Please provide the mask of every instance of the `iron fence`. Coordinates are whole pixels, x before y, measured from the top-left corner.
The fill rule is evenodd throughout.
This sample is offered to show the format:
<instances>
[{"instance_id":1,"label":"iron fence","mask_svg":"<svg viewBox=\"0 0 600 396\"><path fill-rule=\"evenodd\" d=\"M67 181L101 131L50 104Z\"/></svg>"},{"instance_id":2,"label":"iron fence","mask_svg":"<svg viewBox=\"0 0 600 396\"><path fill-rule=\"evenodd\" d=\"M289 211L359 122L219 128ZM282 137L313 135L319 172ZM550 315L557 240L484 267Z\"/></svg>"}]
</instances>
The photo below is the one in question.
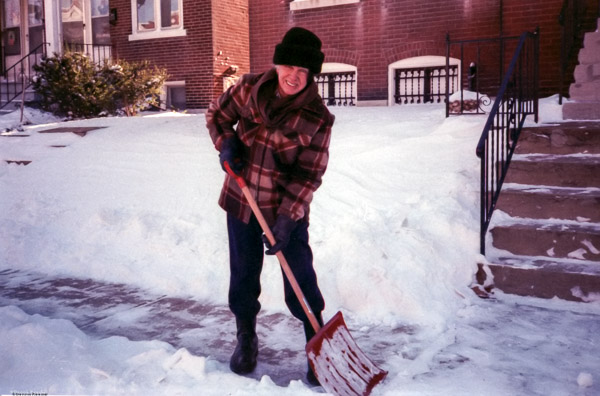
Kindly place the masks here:
<instances>
[{"instance_id":1,"label":"iron fence","mask_svg":"<svg viewBox=\"0 0 600 396\"><path fill-rule=\"evenodd\" d=\"M446 66L450 68L450 58L458 59L459 63L458 89L453 98L450 98L452 91L447 91L446 110L446 116L469 114L486 114L493 101L493 97L501 86L504 73L519 41L521 36L504 36L493 38L451 41L447 34Z\"/></svg>"},{"instance_id":2,"label":"iron fence","mask_svg":"<svg viewBox=\"0 0 600 396\"><path fill-rule=\"evenodd\" d=\"M110 45L88 44L78 43L72 43L64 42L63 45L63 49L65 53L72 52L81 53L87 55L92 61L94 63L102 65L102 64L111 63L113 58L113 47Z\"/></svg>"},{"instance_id":3,"label":"iron fence","mask_svg":"<svg viewBox=\"0 0 600 396\"><path fill-rule=\"evenodd\" d=\"M46 55L47 49L47 43L42 43L22 58L12 66L4 71L3 75L3 79L0 83L0 109L4 108L20 95L24 95L25 91L32 85L32 79L34 75L33 66L38 64Z\"/></svg>"},{"instance_id":4,"label":"iron fence","mask_svg":"<svg viewBox=\"0 0 600 396\"><path fill-rule=\"evenodd\" d=\"M396 104L435 103L439 103L445 100L446 91L454 92L458 83L458 66L453 65L447 68L446 66L428 67L417 67L396 69L394 75L394 98Z\"/></svg>"},{"instance_id":5,"label":"iron fence","mask_svg":"<svg viewBox=\"0 0 600 396\"><path fill-rule=\"evenodd\" d=\"M356 93L356 74L353 70L346 72L330 72L317 74L315 77L319 92L325 104L329 106L354 106L357 100Z\"/></svg>"}]
</instances>

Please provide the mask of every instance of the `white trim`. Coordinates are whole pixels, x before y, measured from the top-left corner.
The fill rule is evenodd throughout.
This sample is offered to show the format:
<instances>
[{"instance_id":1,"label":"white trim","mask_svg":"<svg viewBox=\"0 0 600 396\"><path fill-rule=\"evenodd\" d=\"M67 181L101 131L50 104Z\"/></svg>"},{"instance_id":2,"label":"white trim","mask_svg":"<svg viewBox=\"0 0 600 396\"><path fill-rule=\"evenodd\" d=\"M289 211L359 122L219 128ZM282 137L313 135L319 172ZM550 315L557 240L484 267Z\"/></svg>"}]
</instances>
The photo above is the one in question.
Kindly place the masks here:
<instances>
[{"instance_id":1,"label":"white trim","mask_svg":"<svg viewBox=\"0 0 600 396\"><path fill-rule=\"evenodd\" d=\"M50 46L47 49L49 54L56 53L62 53L62 32L60 14L60 5L59 0L52 0L44 3L46 40Z\"/></svg>"},{"instance_id":2,"label":"white trim","mask_svg":"<svg viewBox=\"0 0 600 396\"><path fill-rule=\"evenodd\" d=\"M321 73L336 72L345 72L352 71L357 72L357 67L349 64L330 62L325 62L324 64L323 62Z\"/></svg>"},{"instance_id":3,"label":"white trim","mask_svg":"<svg viewBox=\"0 0 600 396\"><path fill-rule=\"evenodd\" d=\"M128 40L131 41L163 38L187 36L187 31L182 27L184 26L183 15L183 0L178 0L179 12L179 19L180 17L179 25L175 27L162 28L159 26L153 30L143 31L138 31L137 20L137 0L131 0L131 11L132 9L131 18L132 34L128 35ZM160 11L159 3L158 0L155 4L155 17L158 21L160 18Z\"/></svg>"},{"instance_id":4,"label":"white trim","mask_svg":"<svg viewBox=\"0 0 600 396\"><path fill-rule=\"evenodd\" d=\"M290 10L294 11L295 10L300 10L316 8L344 5L348 4L359 3L361 0L295 0L290 3Z\"/></svg>"},{"instance_id":5,"label":"white trim","mask_svg":"<svg viewBox=\"0 0 600 396\"><path fill-rule=\"evenodd\" d=\"M145 32L135 32L128 36L129 41L143 40L150 39L166 38L171 37L180 37L187 36L186 30L182 28L176 28L178 29L162 30L159 31L157 30Z\"/></svg>"},{"instance_id":6,"label":"white trim","mask_svg":"<svg viewBox=\"0 0 600 396\"><path fill-rule=\"evenodd\" d=\"M395 105L394 94L394 79L395 70L400 68L421 67L425 67L446 66L446 57L442 56L419 56L404 59L394 62L388 65L388 106L392 106ZM449 58L449 65L458 65L459 69L458 75L460 76L460 60L455 58Z\"/></svg>"}]
</instances>

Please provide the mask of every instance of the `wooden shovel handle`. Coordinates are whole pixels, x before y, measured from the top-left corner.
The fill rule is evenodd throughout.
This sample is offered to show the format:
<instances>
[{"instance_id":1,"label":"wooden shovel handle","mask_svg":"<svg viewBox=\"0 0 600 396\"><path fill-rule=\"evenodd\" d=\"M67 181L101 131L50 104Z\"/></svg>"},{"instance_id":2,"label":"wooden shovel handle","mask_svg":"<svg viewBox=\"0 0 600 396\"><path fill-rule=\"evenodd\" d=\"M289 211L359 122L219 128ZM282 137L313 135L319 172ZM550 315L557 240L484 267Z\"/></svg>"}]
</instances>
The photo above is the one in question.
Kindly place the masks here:
<instances>
[{"instance_id":1,"label":"wooden shovel handle","mask_svg":"<svg viewBox=\"0 0 600 396\"><path fill-rule=\"evenodd\" d=\"M227 172L237 183L245 197L259 223L269 242L273 246L276 242L275 238L261 211L251 193L244 179L233 171L227 162L225 161L224 166ZM309 305L288 263L280 249L276 254L282 268L296 295L313 328L317 333L320 329L320 326L315 315Z\"/></svg>"}]
</instances>

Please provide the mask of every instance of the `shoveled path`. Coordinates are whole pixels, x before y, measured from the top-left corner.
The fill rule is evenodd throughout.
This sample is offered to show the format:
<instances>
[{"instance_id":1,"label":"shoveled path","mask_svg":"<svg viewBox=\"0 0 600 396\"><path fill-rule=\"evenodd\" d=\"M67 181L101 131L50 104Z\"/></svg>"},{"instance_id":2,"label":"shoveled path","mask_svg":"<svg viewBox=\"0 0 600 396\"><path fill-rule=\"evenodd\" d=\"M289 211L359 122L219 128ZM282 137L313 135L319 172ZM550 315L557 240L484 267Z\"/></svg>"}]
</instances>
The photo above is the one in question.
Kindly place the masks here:
<instances>
[{"instance_id":1,"label":"shoveled path","mask_svg":"<svg viewBox=\"0 0 600 396\"><path fill-rule=\"evenodd\" d=\"M484 300L475 298L440 332L425 328L397 325L359 326L346 317L348 328L361 349L382 368L390 371L384 389L396 389L431 390L430 394L446 394L448 389L456 389L456 379L469 378L460 394L482 394L482 389L493 389L493 395L524 394L529 395L568 394L588 396L600 394L599 368L600 364L600 309L598 303L569 305L545 303L541 300L507 296L495 298ZM223 363L225 370L235 342L234 319L227 307L202 303L191 298L161 295L129 285L7 269L0 271L0 306L13 305L32 315L38 314L51 318L69 320L90 336L96 338L123 336L133 340L158 340L166 342L177 348L185 348L194 355L209 357ZM288 314L262 314L257 318L260 348L258 368L249 376L258 380L267 374L277 385L287 386L291 380L305 380L306 360L303 331L299 322ZM584 371L594 375L593 384L586 388L578 387L577 378Z\"/></svg>"},{"instance_id":2,"label":"shoveled path","mask_svg":"<svg viewBox=\"0 0 600 396\"><path fill-rule=\"evenodd\" d=\"M134 341L147 340L160 340L199 356L209 356L226 364L235 346L235 321L227 306L210 305L189 298L160 295L125 284L108 283L90 279L79 279L67 277L53 277L38 273L13 270L0 271L0 305L15 305L29 314L38 314L52 318L69 320L89 336L100 338L112 336L122 336ZM260 313L257 327L260 347L258 368L249 377L258 379L267 374L277 385L286 386L292 380L305 380L307 363L304 348L304 335L301 323L290 315ZM350 329L362 350L379 364L384 349L400 341L391 334L384 335L380 342L373 339L366 343L361 334Z\"/></svg>"}]
</instances>

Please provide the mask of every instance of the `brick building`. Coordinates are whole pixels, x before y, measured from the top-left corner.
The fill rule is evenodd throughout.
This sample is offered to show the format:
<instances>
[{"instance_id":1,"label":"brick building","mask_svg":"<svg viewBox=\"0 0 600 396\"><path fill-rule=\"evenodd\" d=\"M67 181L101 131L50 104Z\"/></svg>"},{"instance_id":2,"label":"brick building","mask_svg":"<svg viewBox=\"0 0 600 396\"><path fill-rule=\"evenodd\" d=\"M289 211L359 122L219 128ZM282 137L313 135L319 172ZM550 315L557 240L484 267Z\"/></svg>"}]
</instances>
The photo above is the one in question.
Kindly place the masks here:
<instances>
[{"instance_id":1,"label":"brick building","mask_svg":"<svg viewBox=\"0 0 600 396\"><path fill-rule=\"evenodd\" d=\"M167 68L169 75L167 86L168 95L167 104L190 109L206 108L211 99L223 91L224 84L228 84L229 76L250 71L249 22L247 0L176 0L167 2L135 0L110 0L110 6L115 12L117 17L110 30L113 47L118 57L131 61L136 60L149 59L158 66Z\"/></svg>"},{"instance_id":2,"label":"brick building","mask_svg":"<svg viewBox=\"0 0 600 396\"><path fill-rule=\"evenodd\" d=\"M61 52L67 43L93 47L109 46L111 56L131 61L146 59L168 70L169 76L164 102L169 106L191 109L205 109L211 100L243 73L262 71L270 67L274 48L291 26L302 26L314 31L323 41L325 56L324 72L347 72L350 92L346 94L352 104L393 105L398 92L396 71L411 68L427 68L440 75L445 73L446 39L462 40L516 35L540 27L540 82L541 96L558 93L561 37L559 19L564 0L433 0L426 2L410 0L55 0L1 0L2 64L5 71L42 42L47 42L49 52ZM498 77L501 62L493 60L501 50L492 46L484 49L477 65L479 72ZM474 56L466 54L462 60L456 49L450 52L451 66L464 69ZM597 9L597 0L578 0L588 4L590 10Z\"/></svg>"},{"instance_id":3,"label":"brick building","mask_svg":"<svg viewBox=\"0 0 600 396\"><path fill-rule=\"evenodd\" d=\"M388 66L412 59L419 65L419 56L424 61L436 57L446 57L446 33L453 39L473 39L515 35L540 28L540 87L542 95L549 95L558 92L558 82L560 51L560 26L558 20L564 0L532 0L527 2L516 0L433 0L426 2L411 0L299 0L273 1L249 0L250 22L251 70L258 71L268 67L274 45L289 27L298 25L311 29L322 39L327 62L347 64L357 68L358 100L362 102L390 103L391 97Z\"/></svg>"}]
</instances>

